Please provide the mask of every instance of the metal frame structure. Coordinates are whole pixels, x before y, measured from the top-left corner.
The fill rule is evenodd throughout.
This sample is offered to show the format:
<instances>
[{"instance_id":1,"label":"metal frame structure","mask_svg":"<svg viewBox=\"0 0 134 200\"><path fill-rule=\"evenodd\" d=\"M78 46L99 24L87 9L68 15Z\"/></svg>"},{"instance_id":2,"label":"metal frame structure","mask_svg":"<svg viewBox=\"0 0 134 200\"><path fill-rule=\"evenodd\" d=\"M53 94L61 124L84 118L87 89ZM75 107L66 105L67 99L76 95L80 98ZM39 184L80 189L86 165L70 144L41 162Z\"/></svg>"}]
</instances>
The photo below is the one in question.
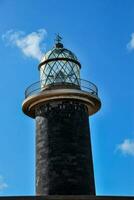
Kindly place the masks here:
<instances>
[{"instance_id":1,"label":"metal frame structure","mask_svg":"<svg viewBox=\"0 0 134 200\"><path fill-rule=\"evenodd\" d=\"M40 74L40 78L42 81L43 85L48 85L48 84L65 82L72 83L76 85L79 85L79 81L78 80L80 77L80 70L81 66L76 56L70 51L64 48L57 47L55 48L54 48L45 55L45 56L39 65Z\"/></svg>"}]
</instances>

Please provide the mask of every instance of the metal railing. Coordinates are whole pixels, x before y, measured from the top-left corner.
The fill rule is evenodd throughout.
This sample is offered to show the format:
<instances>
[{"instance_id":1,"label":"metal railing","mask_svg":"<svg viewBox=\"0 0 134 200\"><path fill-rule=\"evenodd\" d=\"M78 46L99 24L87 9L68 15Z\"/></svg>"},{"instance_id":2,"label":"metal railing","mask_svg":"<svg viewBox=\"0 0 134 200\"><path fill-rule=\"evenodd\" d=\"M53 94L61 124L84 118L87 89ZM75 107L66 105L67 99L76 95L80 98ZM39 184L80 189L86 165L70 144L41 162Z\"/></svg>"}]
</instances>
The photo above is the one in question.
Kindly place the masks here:
<instances>
[{"instance_id":1,"label":"metal railing","mask_svg":"<svg viewBox=\"0 0 134 200\"><path fill-rule=\"evenodd\" d=\"M71 88L77 89L80 90L85 91L93 95L98 96L98 90L96 86L96 85L89 81L81 79L77 79L78 83L76 85L75 83L63 82L58 83L56 82L49 84L44 84L45 81L43 80L36 82L32 84L26 89L25 94L25 98L26 98L32 95L38 94L44 91L50 89L48 88L55 89L55 87L53 86L62 85L62 87L63 89L65 85L65 89L67 85L70 84Z\"/></svg>"}]
</instances>

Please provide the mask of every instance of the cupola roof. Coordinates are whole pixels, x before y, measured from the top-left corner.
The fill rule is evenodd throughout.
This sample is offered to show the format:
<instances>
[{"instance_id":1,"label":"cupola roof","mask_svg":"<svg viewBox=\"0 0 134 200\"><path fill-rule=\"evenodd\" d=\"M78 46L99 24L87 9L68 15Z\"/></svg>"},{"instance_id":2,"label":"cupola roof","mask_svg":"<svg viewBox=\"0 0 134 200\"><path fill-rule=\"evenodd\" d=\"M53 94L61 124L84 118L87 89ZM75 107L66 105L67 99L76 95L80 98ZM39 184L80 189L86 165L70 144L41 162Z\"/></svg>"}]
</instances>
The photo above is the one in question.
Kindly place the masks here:
<instances>
[{"instance_id":1,"label":"cupola roof","mask_svg":"<svg viewBox=\"0 0 134 200\"><path fill-rule=\"evenodd\" d=\"M61 42L61 38L58 34L57 38L58 37L55 41L55 45L54 48L53 48L46 53L45 53L40 62L39 67L44 64L50 61L55 60L69 60L76 63L81 67L79 62L75 54L71 51L65 48L64 47L62 43Z\"/></svg>"}]
</instances>

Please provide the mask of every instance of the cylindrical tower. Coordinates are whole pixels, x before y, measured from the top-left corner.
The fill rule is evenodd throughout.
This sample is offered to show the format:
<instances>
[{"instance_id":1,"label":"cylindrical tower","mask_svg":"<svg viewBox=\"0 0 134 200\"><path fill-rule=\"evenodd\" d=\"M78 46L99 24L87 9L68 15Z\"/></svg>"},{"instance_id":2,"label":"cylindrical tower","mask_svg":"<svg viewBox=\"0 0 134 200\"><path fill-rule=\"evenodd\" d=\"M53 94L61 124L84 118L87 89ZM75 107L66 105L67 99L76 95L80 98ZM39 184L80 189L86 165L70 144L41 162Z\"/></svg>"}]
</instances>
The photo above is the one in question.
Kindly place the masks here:
<instances>
[{"instance_id":1,"label":"cylindrical tower","mask_svg":"<svg viewBox=\"0 0 134 200\"><path fill-rule=\"evenodd\" d=\"M64 48L58 35L54 48L45 54L39 65L40 75L40 81L35 83L28 87L25 93L25 99L22 106L23 112L30 117L35 118L36 124L36 195L95 195L95 186L92 155L89 122L88 117L96 112L100 109L101 103L98 94L97 87L91 82L80 79L80 71L81 65L76 56L70 51Z\"/></svg>"}]
</instances>

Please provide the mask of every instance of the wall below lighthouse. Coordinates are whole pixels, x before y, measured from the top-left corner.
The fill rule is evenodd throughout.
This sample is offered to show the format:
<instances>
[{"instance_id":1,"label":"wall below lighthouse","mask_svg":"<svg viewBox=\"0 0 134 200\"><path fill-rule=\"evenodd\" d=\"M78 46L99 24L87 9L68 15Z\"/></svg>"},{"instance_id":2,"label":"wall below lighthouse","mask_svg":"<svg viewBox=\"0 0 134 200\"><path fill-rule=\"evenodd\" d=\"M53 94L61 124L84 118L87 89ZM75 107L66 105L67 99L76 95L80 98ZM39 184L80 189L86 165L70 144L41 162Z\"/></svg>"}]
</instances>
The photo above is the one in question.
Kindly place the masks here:
<instances>
[{"instance_id":1,"label":"wall below lighthouse","mask_svg":"<svg viewBox=\"0 0 134 200\"><path fill-rule=\"evenodd\" d=\"M90 135L88 116L87 107L81 102L73 100L64 100L60 101L55 101L36 106L36 191L37 195L95 195L95 189L93 168L91 148Z\"/></svg>"}]
</instances>

